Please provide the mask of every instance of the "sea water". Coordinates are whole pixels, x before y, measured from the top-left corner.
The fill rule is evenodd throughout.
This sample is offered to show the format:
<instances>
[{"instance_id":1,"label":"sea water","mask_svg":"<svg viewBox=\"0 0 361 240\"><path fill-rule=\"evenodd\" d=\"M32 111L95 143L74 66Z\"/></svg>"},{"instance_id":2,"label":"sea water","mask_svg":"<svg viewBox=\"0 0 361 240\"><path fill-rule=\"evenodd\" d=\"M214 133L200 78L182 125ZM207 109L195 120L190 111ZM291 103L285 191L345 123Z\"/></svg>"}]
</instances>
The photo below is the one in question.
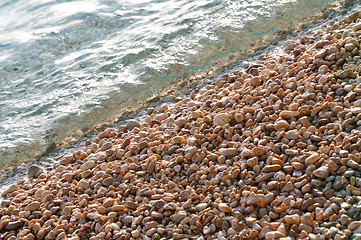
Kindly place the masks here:
<instances>
[{"instance_id":1,"label":"sea water","mask_svg":"<svg viewBox=\"0 0 361 240\"><path fill-rule=\"evenodd\" d=\"M267 45L287 31L294 30L311 16L323 14L344 2L339 0L143 0L1 0L0 5L0 169L7 167L11 163L20 163L40 155L50 147L67 141L71 137L79 137L94 126L112 119L126 108L140 106L143 101L197 74L203 74L238 60L258 47Z\"/></svg>"}]
</instances>

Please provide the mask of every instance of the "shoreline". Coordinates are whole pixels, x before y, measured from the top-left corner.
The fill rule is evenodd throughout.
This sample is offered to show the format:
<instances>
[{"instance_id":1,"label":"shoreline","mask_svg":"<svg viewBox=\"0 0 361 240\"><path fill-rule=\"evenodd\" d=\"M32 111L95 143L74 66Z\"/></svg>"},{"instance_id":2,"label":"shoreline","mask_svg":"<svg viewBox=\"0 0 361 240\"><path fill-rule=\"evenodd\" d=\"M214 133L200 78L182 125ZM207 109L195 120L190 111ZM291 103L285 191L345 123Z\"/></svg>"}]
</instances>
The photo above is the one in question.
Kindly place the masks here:
<instances>
[{"instance_id":1,"label":"shoreline","mask_svg":"<svg viewBox=\"0 0 361 240\"><path fill-rule=\"evenodd\" d=\"M69 129L60 124L54 126L54 129L50 129L50 137L43 137L41 141L42 142L40 146L36 143L26 146L22 146L18 149L9 150L4 156L3 160L8 167L0 171L0 176L11 171L24 163L23 161L28 162L39 158L44 155L43 153L51 149L55 146L63 145L64 141L66 143L74 140L79 140L80 136L87 132L92 131L99 127L95 126L86 126ZM272 29L265 30L265 32L270 31L271 34L263 34L262 30L256 33L257 37L259 34L255 48L258 46L264 47L270 44L272 45L275 38L277 42L284 37L289 36L291 31L296 30L300 27L297 22L297 26L281 26L277 27L274 33ZM242 54L233 52L223 62L223 52L219 53L221 61L215 61L224 67L219 68L221 69L227 69L228 64L231 62L235 64L242 59L247 57L253 54L254 48L251 44L247 43L251 41L245 41L245 42L249 48L248 51L241 50ZM322 11L317 13L313 16L309 17L313 20L320 18L323 19L329 15L334 14L334 10L327 10L327 7L335 8L335 6L342 4L337 2L338 3L325 3L326 5L322 7ZM95 117L102 112L106 116L112 115L112 117L108 117L100 120L100 124L109 124L109 122L114 122L114 118L120 117L118 114L113 115L114 111L109 115L102 111L96 109ZM81 117L74 122L79 126L79 120L93 119L94 116L89 116L87 114L85 118ZM203 69L205 66L196 66L197 69ZM245 38L254 38L251 36L245 36ZM71 124L71 120L67 119L68 123ZM203 71L198 74L203 76ZM295 11L299 11L301 9L295 9ZM227 51L232 52L229 48ZM182 81L188 79L183 79L182 75ZM17 162L17 165L12 163ZM136 108L140 107L138 104ZM285 16L279 16L282 18ZM119 112L122 112L122 108ZM33 149L28 151L27 149ZM287 14L286 18L289 17ZM9 165L7 164L13 162ZM234 61L235 59L239 60ZM189 74L190 78L191 74Z\"/></svg>"},{"instance_id":2,"label":"shoreline","mask_svg":"<svg viewBox=\"0 0 361 240\"><path fill-rule=\"evenodd\" d=\"M34 178L28 183L24 180L10 187L5 196L13 201L5 200L1 202L0 236L12 238L8 234L31 235L41 238L47 236L51 239L57 235L74 239L95 239L127 236L146 239L154 236L158 239L171 236L176 239L205 235L207 239L220 238L235 235L262 239L308 237L316 239L323 234L343 239L352 235L358 237L361 222L350 220L348 210L354 207L345 198L350 195L354 201L360 200L358 173L360 159L358 142L359 132L352 130L358 127L359 102L361 90L356 86L357 70L349 68L335 71L336 61L342 57L335 56L329 60L324 59L338 49L346 49L345 63L352 62L357 54L350 52L359 47L356 42L341 35L323 34L315 32L315 37L297 37L298 45L295 41L279 47L282 54L272 51L256 61L223 76L200 84L194 89L184 90L187 96L181 97L168 96L174 103L162 104L154 108L148 107L146 114L135 113L134 117L116 128L109 128L99 133L97 138L80 147L75 144L73 154L61 157L50 172L40 170L31 174ZM303 69L296 72L278 63L292 61L292 55L297 61L293 68ZM64 229L43 225L53 216ZM346 186L345 196L334 194ZM316 62L309 62L307 57L313 57ZM70 228L69 223L75 224L77 229ZM351 28L357 29L353 19ZM348 230L341 228L347 223ZM341 138L350 140L343 143ZM49 218L41 220L41 215ZM267 98L265 103L260 96ZM337 178L342 175L346 180Z\"/></svg>"},{"instance_id":3,"label":"shoreline","mask_svg":"<svg viewBox=\"0 0 361 240\"><path fill-rule=\"evenodd\" d=\"M248 52L241 54L237 61L231 61L227 64L222 63L220 68L215 69L212 67L206 72L200 72L188 77L180 82L174 85L169 89L165 89L158 95L150 97L134 108L129 106L124 109L118 114L112 118L90 128L86 126L87 131L79 138L76 132L72 135L67 136L61 143L47 143L48 147L42 154L34 156L22 162L19 162L14 165L10 165L0 170L0 190L6 188L7 185L15 181L21 177L25 177L27 169L33 164L37 164L44 167L48 166L49 162L48 158L53 158L58 159L63 155L80 147L84 142L95 138L97 132L108 127L115 127L122 121L126 121L130 116L135 117L143 114L148 106L154 106L161 103L166 103L165 98L171 93L184 96L186 91L196 88L198 85L202 85L202 81L205 79L211 80L220 77L225 74L230 73L237 68L250 61L255 61L259 55L274 51L288 39L293 39L305 32L316 28L319 22L324 23L333 19L347 14L346 8L349 8L352 4L343 9L338 12L336 10L341 6L334 3L330 9L324 8L321 15L317 13L309 18L309 21L300 24L296 27L281 31L276 32L277 37L267 45L261 45L248 51Z\"/></svg>"}]
</instances>

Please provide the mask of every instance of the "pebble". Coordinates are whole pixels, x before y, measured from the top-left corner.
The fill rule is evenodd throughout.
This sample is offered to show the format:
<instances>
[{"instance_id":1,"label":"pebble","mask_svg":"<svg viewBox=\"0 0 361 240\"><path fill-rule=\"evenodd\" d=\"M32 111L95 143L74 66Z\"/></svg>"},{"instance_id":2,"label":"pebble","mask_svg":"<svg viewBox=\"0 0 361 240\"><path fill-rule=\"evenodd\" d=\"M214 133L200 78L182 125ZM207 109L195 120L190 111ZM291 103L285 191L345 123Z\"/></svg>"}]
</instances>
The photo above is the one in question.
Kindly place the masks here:
<instances>
[{"instance_id":1,"label":"pebble","mask_svg":"<svg viewBox=\"0 0 361 240\"><path fill-rule=\"evenodd\" d=\"M84 189L88 189L90 186L89 182L87 182L87 181L83 179L78 182L78 186L83 188Z\"/></svg>"},{"instance_id":2,"label":"pebble","mask_svg":"<svg viewBox=\"0 0 361 240\"><path fill-rule=\"evenodd\" d=\"M31 179L29 178L34 178L38 172L38 171L42 171L43 169L40 167L36 165L33 165L29 167L28 172L28 178Z\"/></svg>"},{"instance_id":3,"label":"pebble","mask_svg":"<svg viewBox=\"0 0 361 240\"><path fill-rule=\"evenodd\" d=\"M338 77L342 79L344 79L350 76L353 72L353 70L349 69L347 70L345 70L339 73Z\"/></svg>"},{"instance_id":4,"label":"pebble","mask_svg":"<svg viewBox=\"0 0 361 240\"><path fill-rule=\"evenodd\" d=\"M285 186L282 188L282 192L289 192L294 190L294 187L292 183L291 182L287 182Z\"/></svg>"},{"instance_id":5,"label":"pebble","mask_svg":"<svg viewBox=\"0 0 361 240\"><path fill-rule=\"evenodd\" d=\"M270 172L275 172L279 171L282 167L282 166L278 164L274 164L272 165L268 165L264 167L262 171L267 173Z\"/></svg>"},{"instance_id":6,"label":"pebble","mask_svg":"<svg viewBox=\"0 0 361 240\"><path fill-rule=\"evenodd\" d=\"M285 118L283 119L288 119L294 117L298 117L300 113L299 111L291 111L285 110L280 112L280 117Z\"/></svg>"},{"instance_id":7,"label":"pebble","mask_svg":"<svg viewBox=\"0 0 361 240\"><path fill-rule=\"evenodd\" d=\"M24 223L21 221L17 221L13 222L9 222L6 226L5 229L7 231L11 231L16 230L23 227Z\"/></svg>"},{"instance_id":8,"label":"pebble","mask_svg":"<svg viewBox=\"0 0 361 240\"><path fill-rule=\"evenodd\" d=\"M266 232L265 238L266 240L270 240L279 239L287 236L284 235L284 234L278 231L271 231L267 233Z\"/></svg>"},{"instance_id":9,"label":"pebble","mask_svg":"<svg viewBox=\"0 0 361 240\"><path fill-rule=\"evenodd\" d=\"M216 126L223 126L228 123L230 122L230 118L228 114L226 113L220 113L222 114L218 114L214 117L213 122Z\"/></svg>"},{"instance_id":10,"label":"pebble","mask_svg":"<svg viewBox=\"0 0 361 240\"><path fill-rule=\"evenodd\" d=\"M274 125L276 130L278 130L282 128L282 129L286 130L289 126L288 122L284 120L278 120Z\"/></svg>"},{"instance_id":11,"label":"pebble","mask_svg":"<svg viewBox=\"0 0 361 240\"><path fill-rule=\"evenodd\" d=\"M237 155L238 154L238 150L235 148L229 148L225 149L221 149L219 153L221 155L227 157L232 157Z\"/></svg>"},{"instance_id":12,"label":"pebble","mask_svg":"<svg viewBox=\"0 0 361 240\"><path fill-rule=\"evenodd\" d=\"M133 119L131 119L127 121L126 124L126 128L129 130L131 130L136 127L139 127L140 125L138 121Z\"/></svg>"},{"instance_id":13,"label":"pebble","mask_svg":"<svg viewBox=\"0 0 361 240\"><path fill-rule=\"evenodd\" d=\"M322 166L320 167L313 172L313 173L316 177L323 178L327 178L329 175L329 171L328 167L324 166Z\"/></svg>"},{"instance_id":14,"label":"pebble","mask_svg":"<svg viewBox=\"0 0 361 240\"><path fill-rule=\"evenodd\" d=\"M15 184L13 184L9 186L5 191L1 193L1 196L4 197L8 194L14 192L18 190L20 188Z\"/></svg>"},{"instance_id":15,"label":"pebble","mask_svg":"<svg viewBox=\"0 0 361 240\"><path fill-rule=\"evenodd\" d=\"M349 160L348 160L346 164L347 166L352 168L357 169L359 168L359 163L355 162L355 161L351 159Z\"/></svg>"},{"instance_id":16,"label":"pebble","mask_svg":"<svg viewBox=\"0 0 361 240\"><path fill-rule=\"evenodd\" d=\"M34 211L39 209L40 207L40 203L37 201L33 201L35 202L32 202L26 206L24 210L27 211Z\"/></svg>"},{"instance_id":17,"label":"pebble","mask_svg":"<svg viewBox=\"0 0 361 240\"><path fill-rule=\"evenodd\" d=\"M223 212L227 213L231 211L231 208L225 203L219 203L218 205L218 209Z\"/></svg>"},{"instance_id":18,"label":"pebble","mask_svg":"<svg viewBox=\"0 0 361 240\"><path fill-rule=\"evenodd\" d=\"M295 225L293 224L298 225L299 225L301 221L301 217L299 215L295 214L291 215L286 215L284 218L285 222L288 224Z\"/></svg>"},{"instance_id":19,"label":"pebble","mask_svg":"<svg viewBox=\"0 0 361 240\"><path fill-rule=\"evenodd\" d=\"M252 155L255 156L262 156L266 154L266 149L263 147L254 147L252 150Z\"/></svg>"},{"instance_id":20,"label":"pebble","mask_svg":"<svg viewBox=\"0 0 361 240\"><path fill-rule=\"evenodd\" d=\"M320 159L320 155L318 153L314 153L312 154L308 157L305 160L305 165L308 166L314 164Z\"/></svg>"},{"instance_id":21,"label":"pebble","mask_svg":"<svg viewBox=\"0 0 361 240\"><path fill-rule=\"evenodd\" d=\"M207 209L208 204L206 203L200 203L196 205L195 208L198 212L199 212L205 209L206 207Z\"/></svg>"},{"instance_id":22,"label":"pebble","mask_svg":"<svg viewBox=\"0 0 361 240\"><path fill-rule=\"evenodd\" d=\"M361 221L352 221L348 226L348 230L352 231L361 226Z\"/></svg>"},{"instance_id":23,"label":"pebble","mask_svg":"<svg viewBox=\"0 0 361 240\"><path fill-rule=\"evenodd\" d=\"M85 171L91 169L95 167L95 162L92 160L90 160L86 162L80 167L81 171Z\"/></svg>"},{"instance_id":24,"label":"pebble","mask_svg":"<svg viewBox=\"0 0 361 240\"><path fill-rule=\"evenodd\" d=\"M288 130L284 136L286 138L290 140L294 140L298 139L299 135L298 131L294 130L290 130L289 132Z\"/></svg>"}]
</instances>

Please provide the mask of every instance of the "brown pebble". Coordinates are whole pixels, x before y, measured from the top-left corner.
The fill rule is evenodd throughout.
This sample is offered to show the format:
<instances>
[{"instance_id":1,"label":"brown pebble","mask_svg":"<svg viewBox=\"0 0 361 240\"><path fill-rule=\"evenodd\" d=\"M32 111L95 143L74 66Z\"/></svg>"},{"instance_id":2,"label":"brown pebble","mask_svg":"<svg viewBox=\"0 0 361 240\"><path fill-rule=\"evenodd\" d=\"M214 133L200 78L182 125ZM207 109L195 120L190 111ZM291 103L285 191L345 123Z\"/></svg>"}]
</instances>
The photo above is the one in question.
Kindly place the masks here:
<instances>
[{"instance_id":1,"label":"brown pebble","mask_svg":"<svg viewBox=\"0 0 361 240\"><path fill-rule=\"evenodd\" d=\"M217 115L216 115L213 120L213 123L217 126L223 126L228 123L230 122L230 118L228 114L224 113L222 113Z\"/></svg>"},{"instance_id":2,"label":"brown pebble","mask_svg":"<svg viewBox=\"0 0 361 240\"><path fill-rule=\"evenodd\" d=\"M26 206L24 210L27 211L34 211L39 209L40 207L40 203L38 201L34 201L32 202Z\"/></svg>"},{"instance_id":3,"label":"brown pebble","mask_svg":"<svg viewBox=\"0 0 361 240\"><path fill-rule=\"evenodd\" d=\"M6 226L5 229L7 231L11 231L16 230L23 227L24 223L21 221L17 221L13 222L9 222Z\"/></svg>"},{"instance_id":4,"label":"brown pebble","mask_svg":"<svg viewBox=\"0 0 361 240\"><path fill-rule=\"evenodd\" d=\"M328 167L324 166L322 166L320 167L313 172L314 176L321 178L327 178L329 175L329 171Z\"/></svg>"}]
</instances>

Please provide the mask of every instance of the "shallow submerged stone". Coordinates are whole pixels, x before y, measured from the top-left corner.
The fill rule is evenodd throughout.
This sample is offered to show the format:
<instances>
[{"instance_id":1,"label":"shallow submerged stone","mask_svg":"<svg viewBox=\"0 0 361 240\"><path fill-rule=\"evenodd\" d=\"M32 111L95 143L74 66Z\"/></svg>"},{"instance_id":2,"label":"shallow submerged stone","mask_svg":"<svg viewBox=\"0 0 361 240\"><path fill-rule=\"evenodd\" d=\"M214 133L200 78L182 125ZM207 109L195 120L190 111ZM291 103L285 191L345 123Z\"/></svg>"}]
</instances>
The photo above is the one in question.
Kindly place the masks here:
<instances>
[{"instance_id":1,"label":"shallow submerged stone","mask_svg":"<svg viewBox=\"0 0 361 240\"><path fill-rule=\"evenodd\" d=\"M38 171L42 171L42 168L36 165L33 165L29 167L28 172L28 178L34 178L38 172Z\"/></svg>"},{"instance_id":2,"label":"shallow submerged stone","mask_svg":"<svg viewBox=\"0 0 361 240\"><path fill-rule=\"evenodd\" d=\"M13 184L9 186L5 191L1 193L1 196L4 197L8 194L18 190L20 188L15 184Z\"/></svg>"}]
</instances>

